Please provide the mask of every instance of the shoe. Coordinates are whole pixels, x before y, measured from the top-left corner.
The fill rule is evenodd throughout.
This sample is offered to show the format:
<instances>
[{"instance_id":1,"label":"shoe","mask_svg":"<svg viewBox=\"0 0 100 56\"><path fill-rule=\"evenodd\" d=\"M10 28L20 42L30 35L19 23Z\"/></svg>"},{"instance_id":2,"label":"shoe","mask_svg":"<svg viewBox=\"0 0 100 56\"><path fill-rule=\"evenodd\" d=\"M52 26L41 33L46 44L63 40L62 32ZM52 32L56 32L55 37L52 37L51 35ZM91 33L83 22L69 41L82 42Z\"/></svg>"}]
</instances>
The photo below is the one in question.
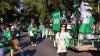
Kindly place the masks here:
<instances>
[{"instance_id":1,"label":"shoe","mask_svg":"<svg viewBox=\"0 0 100 56\"><path fill-rule=\"evenodd\" d=\"M35 43L34 46L37 46Z\"/></svg>"},{"instance_id":2,"label":"shoe","mask_svg":"<svg viewBox=\"0 0 100 56\"><path fill-rule=\"evenodd\" d=\"M34 44L31 45L34 46Z\"/></svg>"},{"instance_id":3,"label":"shoe","mask_svg":"<svg viewBox=\"0 0 100 56\"><path fill-rule=\"evenodd\" d=\"M33 42L30 43L33 44Z\"/></svg>"}]
</instances>

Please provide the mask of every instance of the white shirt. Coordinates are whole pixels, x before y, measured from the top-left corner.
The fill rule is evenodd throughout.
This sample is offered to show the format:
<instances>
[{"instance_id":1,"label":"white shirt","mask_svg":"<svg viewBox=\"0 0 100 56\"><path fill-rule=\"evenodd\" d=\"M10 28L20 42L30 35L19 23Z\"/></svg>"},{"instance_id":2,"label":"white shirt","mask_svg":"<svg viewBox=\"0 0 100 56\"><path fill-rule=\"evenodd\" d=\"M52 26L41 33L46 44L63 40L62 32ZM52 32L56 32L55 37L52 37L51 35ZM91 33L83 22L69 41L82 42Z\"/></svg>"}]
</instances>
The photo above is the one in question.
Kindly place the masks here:
<instances>
[{"instance_id":1,"label":"white shirt","mask_svg":"<svg viewBox=\"0 0 100 56\"><path fill-rule=\"evenodd\" d=\"M57 45L58 49L57 48L57 53L63 52L67 52L66 47L64 43L64 38L66 37L71 38L70 34L68 32L60 33L59 35L59 31L56 35L56 38L59 39L60 44Z\"/></svg>"},{"instance_id":2,"label":"white shirt","mask_svg":"<svg viewBox=\"0 0 100 56\"><path fill-rule=\"evenodd\" d=\"M31 30L29 33L30 36L34 36Z\"/></svg>"}]
</instances>

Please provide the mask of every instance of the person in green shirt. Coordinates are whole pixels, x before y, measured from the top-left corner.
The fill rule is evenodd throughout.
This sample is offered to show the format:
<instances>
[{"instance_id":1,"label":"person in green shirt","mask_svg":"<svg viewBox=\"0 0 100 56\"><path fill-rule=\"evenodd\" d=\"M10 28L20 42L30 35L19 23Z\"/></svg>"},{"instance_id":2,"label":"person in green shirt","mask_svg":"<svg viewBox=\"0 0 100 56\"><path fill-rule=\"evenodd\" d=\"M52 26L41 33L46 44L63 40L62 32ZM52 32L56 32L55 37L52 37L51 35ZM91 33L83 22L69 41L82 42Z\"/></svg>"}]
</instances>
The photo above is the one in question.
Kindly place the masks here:
<instances>
[{"instance_id":1,"label":"person in green shirt","mask_svg":"<svg viewBox=\"0 0 100 56\"><path fill-rule=\"evenodd\" d=\"M39 20L40 26L39 24L39 29L42 33L42 38L44 36L44 32L45 26L43 24L41 20Z\"/></svg>"},{"instance_id":2,"label":"person in green shirt","mask_svg":"<svg viewBox=\"0 0 100 56\"><path fill-rule=\"evenodd\" d=\"M4 30L4 34L3 34L6 40L11 40L11 32L9 28L7 27L5 31Z\"/></svg>"},{"instance_id":3,"label":"person in green shirt","mask_svg":"<svg viewBox=\"0 0 100 56\"><path fill-rule=\"evenodd\" d=\"M13 43L9 40L12 40L11 36L11 32L9 27L6 27L5 31L4 29L4 35L3 33L4 39L5 43L4 41L5 48L4 46L6 52L7 51L11 51L11 53L9 54L14 55L13 50L14 50L13 47Z\"/></svg>"},{"instance_id":4,"label":"person in green shirt","mask_svg":"<svg viewBox=\"0 0 100 56\"><path fill-rule=\"evenodd\" d=\"M71 29L68 31L70 31L70 35L74 38L77 39L78 33L78 31L77 20L76 18L72 18L71 20L71 24L69 25L71 25Z\"/></svg>"},{"instance_id":5,"label":"person in green shirt","mask_svg":"<svg viewBox=\"0 0 100 56\"><path fill-rule=\"evenodd\" d=\"M48 38L49 29L47 28L44 29L45 38Z\"/></svg>"},{"instance_id":6,"label":"person in green shirt","mask_svg":"<svg viewBox=\"0 0 100 56\"><path fill-rule=\"evenodd\" d=\"M3 32L1 26L0 27L0 56L4 56L4 49L3 44L5 43L2 43L3 37Z\"/></svg>"},{"instance_id":7,"label":"person in green shirt","mask_svg":"<svg viewBox=\"0 0 100 56\"><path fill-rule=\"evenodd\" d=\"M34 23L32 22L31 22L28 28L28 33L30 37L30 41L32 45L32 46L36 46L36 29L38 28L36 28Z\"/></svg>"}]
</instances>

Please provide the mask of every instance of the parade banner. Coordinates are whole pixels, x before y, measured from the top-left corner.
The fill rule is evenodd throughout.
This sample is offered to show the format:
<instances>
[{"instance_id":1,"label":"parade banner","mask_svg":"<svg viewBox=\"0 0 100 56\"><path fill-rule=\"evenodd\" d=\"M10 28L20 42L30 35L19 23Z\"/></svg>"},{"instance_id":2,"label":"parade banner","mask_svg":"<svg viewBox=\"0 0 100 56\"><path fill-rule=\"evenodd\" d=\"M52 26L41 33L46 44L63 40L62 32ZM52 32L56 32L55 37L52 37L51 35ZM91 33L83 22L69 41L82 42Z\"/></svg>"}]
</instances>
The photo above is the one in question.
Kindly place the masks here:
<instances>
[{"instance_id":1,"label":"parade banner","mask_svg":"<svg viewBox=\"0 0 100 56\"><path fill-rule=\"evenodd\" d=\"M52 15L52 20L53 22L52 26L52 30L55 32L59 31L60 27L60 11L56 11L58 12L54 12Z\"/></svg>"}]
</instances>

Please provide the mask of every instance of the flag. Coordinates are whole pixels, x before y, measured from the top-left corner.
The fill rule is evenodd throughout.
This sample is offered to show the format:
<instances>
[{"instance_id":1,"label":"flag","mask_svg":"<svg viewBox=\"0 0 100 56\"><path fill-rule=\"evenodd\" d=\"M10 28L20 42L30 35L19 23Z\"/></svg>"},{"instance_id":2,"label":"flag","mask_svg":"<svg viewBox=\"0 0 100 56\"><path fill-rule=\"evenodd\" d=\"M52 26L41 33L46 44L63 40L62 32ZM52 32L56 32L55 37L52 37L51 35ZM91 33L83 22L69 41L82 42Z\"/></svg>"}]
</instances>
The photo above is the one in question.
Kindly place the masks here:
<instances>
[{"instance_id":1,"label":"flag","mask_svg":"<svg viewBox=\"0 0 100 56\"><path fill-rule=\"evenodd\" d=\"M52 26L52 30L57 32L58 31L60 30L60 11L56 11L58 12L54 12L52 15L53 22Z\"/></svg>"}]
</instances>

